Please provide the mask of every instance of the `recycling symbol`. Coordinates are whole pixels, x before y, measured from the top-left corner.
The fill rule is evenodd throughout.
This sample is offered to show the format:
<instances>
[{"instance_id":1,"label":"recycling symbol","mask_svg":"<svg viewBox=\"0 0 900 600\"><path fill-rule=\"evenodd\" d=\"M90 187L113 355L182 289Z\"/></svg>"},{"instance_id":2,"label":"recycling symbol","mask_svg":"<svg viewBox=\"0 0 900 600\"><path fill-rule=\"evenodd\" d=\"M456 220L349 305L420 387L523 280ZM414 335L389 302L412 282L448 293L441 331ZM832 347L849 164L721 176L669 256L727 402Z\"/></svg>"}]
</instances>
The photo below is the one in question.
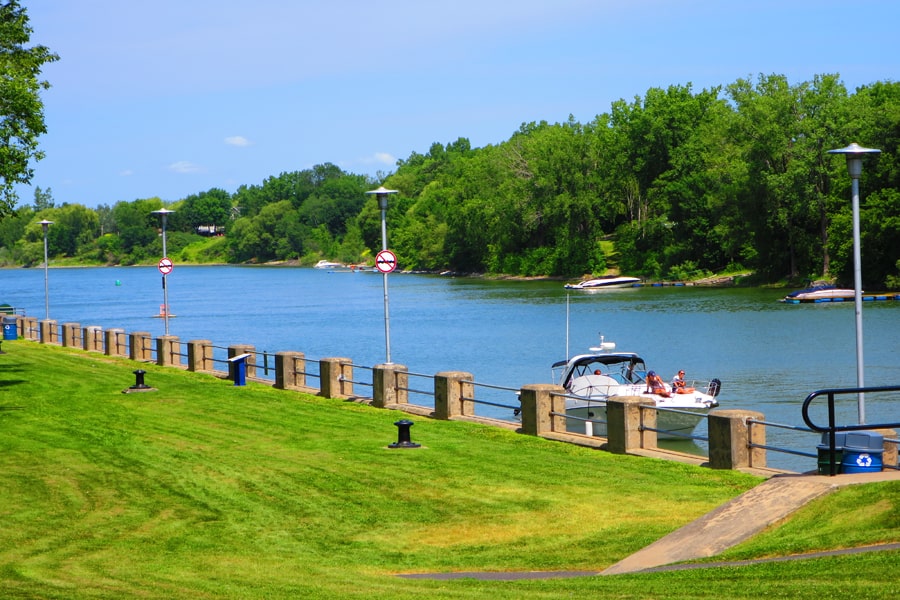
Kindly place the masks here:
<instances>
[{"instance_id":1,"label":"recycling symbol","mask_svg":"<svg viewBox=\"0 0 900 600\"><path fill-rule=\"evenodd\" d=\"M867 467L871 466L872 462L872 458L869 454L863 453L858 456L856 460L857 465L861 467Z\"/></svg>"}]
</instances>

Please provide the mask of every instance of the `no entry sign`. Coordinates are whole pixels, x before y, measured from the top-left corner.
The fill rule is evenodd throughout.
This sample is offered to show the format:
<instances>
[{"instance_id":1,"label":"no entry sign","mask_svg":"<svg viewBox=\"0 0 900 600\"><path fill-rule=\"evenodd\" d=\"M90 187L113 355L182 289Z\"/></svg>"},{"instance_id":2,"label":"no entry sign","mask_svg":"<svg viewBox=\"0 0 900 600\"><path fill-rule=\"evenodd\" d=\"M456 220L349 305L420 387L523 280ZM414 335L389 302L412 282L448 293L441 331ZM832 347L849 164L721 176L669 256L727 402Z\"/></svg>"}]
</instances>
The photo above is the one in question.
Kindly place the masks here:
<instances>
[{"instance_id":1,"label":"no entry sign","mask_svg":"<svg viewBox=\"0 0 900 600\"><path fill-rule=\"evenodd\" d=\"M391 273L396 267L396 256L391 250L382 250L376 255L375 266L377 270L383 273Z\"/></svg>"},{"instance_id":2,"label":"no entry sign","mask_svg":"<svg viewBox=\"0 0 900 600\"><path fill-rule=\"evenodd\" d=\"M168 257L164 257L159 261L158 266L159 271L164 275L171 273L173 269L173 262Z\"/></svg>"}]
</instances>

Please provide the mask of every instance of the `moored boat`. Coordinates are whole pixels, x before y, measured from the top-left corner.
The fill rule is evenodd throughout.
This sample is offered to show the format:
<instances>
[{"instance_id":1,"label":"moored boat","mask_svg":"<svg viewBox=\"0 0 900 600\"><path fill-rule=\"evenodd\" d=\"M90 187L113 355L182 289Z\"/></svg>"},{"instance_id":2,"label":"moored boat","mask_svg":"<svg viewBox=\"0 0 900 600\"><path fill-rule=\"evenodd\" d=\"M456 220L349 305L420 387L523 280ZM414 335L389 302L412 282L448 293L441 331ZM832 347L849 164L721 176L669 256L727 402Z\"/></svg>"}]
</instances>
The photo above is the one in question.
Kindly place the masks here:
<instances>
[{"instance_id":1,"label":"moored boat","mask_svg":"<svg viewBox=\"0 0 900 600\"><path fill-rule=\"evenodd\" d=\"M565 285L565 289L590 290L609 289L635 287L641 281L638 277L609 275L583 281L578 283Z\"/></svg>"},{"instance_id":2,"label":"moored boat","mask_svg":"<svg viewBox=\"0 0 900 600\"><path fill-rule=\"evenodd\" d=\"M606 437L606 402L612 396L642 396L652 401L660 409L676 409L658 411L657 422L658 436L662 439L678 438L689 435L710 410L719 405L717 397L721 389L721 380L715 379L704 382L686 382L683 391L673 390L672 384L661 382L661 387L650 390L648 378L654 371L648 371L642 356L632 352L615 352L615 344L601 341L601 345L584 354L553 364L555 382L565 388L568 395L566 399L567 431Z\"/></svg>"},{"instance_id":3,"label":"moored boat","mask_svg":"<svg viewBox=\"0 0 900 600\"><path fill-rule=\"evenodd\" d=\"M785 296L781 301L788 303L813 302L820 302L841 301L855 297L855 289L840 288L836 286L828 284L818 284L810 287L795 291Z\"/></svg>"}]
</instances>

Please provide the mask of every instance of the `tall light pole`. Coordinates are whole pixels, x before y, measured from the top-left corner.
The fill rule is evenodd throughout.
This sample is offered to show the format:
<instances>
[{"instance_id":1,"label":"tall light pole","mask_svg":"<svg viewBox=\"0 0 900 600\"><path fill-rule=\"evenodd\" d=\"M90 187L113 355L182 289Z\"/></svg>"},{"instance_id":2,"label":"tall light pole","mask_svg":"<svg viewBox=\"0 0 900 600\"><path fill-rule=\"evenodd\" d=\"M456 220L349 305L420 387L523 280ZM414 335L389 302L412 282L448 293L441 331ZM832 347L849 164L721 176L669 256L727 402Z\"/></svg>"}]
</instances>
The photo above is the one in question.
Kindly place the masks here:
<instances>
[{"instance_id":1,"label":"tall light pole","mask_svg":"<svg viewBox=\"0 0 900 600\"><path fill-rule=\"evenodd\" d=\"M370 194L375 194L378 202L381 213L382 247L382 252L388 251L387 241L386 214L388 203L388 195L397 193L397 190L389 190L381 186L377 189L365 193ZM388 270L379 268L383 275L384 307L385 342L386 348L386 363L391 365L390 336L389 311L388 278L388 273L393 270L393 266Z\"/></svg>"},{"instance_id":2,"label":"tall light pole","mask_svg":"<svg viewBox=\"0 0 900 600\"><path fill-rule=\"evenodd\" d=\"M881 153L879 149L864 148L855 143L851 143L848 147L827 151L831 154L845 154L848 171L852 181L852 222L855 302L856 334L857 388L864 388L864 381L863 340L862 317L862 280L861 273L859 180L862 170L862 160L865 155ZM864 392L858 392L858 418L859 424L865 424L865 407Z\"/></svg>"},{"instance_id":3,"label":"tall light pole","mask_svg":"<svg viewBox=\"0 0 900 600\"><path fill-rule=\"evenodd\" d=\"M48 262L48 227L54 222L45 219L40 221L43 231L44 268L45 298L45 319L50 320L49 303L49 285Z\"/></svg>"},{"instance_id":4,"label":"tall light pole","mask_svg":"<svg viewBox=\"0 0 900 600\"><path fill-rule=\"evenodd\" d=\"M165 335L169 336L169 308L167 290L167 275L171 268L171 262L167 260L166 235L167 215L176 212L165 208L155 211L151 211L155 214L160 215L162 232L162 253L163 257L160 263L160 269L162 273L162 283L164 299L163 309L165 326ZM163 261L168 261L168 270L164 270Z\"/></svg>"}]
</instances>

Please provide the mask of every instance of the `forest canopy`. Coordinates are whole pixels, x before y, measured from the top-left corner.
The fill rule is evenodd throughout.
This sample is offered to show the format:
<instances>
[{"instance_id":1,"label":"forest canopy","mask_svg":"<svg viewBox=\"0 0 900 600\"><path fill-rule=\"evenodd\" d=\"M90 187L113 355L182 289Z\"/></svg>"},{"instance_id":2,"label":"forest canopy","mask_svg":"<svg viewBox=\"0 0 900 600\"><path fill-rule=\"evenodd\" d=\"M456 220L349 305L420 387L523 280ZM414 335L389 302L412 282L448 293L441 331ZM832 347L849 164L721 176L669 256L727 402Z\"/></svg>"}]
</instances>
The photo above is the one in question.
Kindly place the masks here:
<instances>
[{"instance_id":1,"label":"forest canopy","mask_svg":"<svg viewBox=\"0 0 900 600\"><path fill-rule=\"evenodd\" d=\"M346 172L331 163L268 177L262 183L241 185L234 193L212 188L166 204L158 198L129 200L91 210L80 205L54 206L51 191L36 189L35 202L0 221L0 261L31 266L43 259L38 250L41 219L52 220L50 250L54 258L123 265L157 260L161 251L155 211L164 205L176 211L169 219L169 256L180 261L254 263L295 260L308 265L323 257L350 263L369 262L381 246L380 214L375 198L364 193L381 185L394 190L387 213L389 247L397 253L400 269L520 275L574 277L613 270L649 278L686 279L719 272L753 271L761 282L825 278L852 282L851 183L844 159L827 152L854 142L883 151L866 162L860 182L863 274L867 288L900 288L900 168L897 150L900 137L900 83L877 82L849 93L837 74L825 74L792 86L782 75L765 75L695 92L690 84L649 89L643 97L618 101L590 122L524 123L505 141L475 149L464 136L399 160L393 172L378 179Z\"/></svg>"}]
</instances>

